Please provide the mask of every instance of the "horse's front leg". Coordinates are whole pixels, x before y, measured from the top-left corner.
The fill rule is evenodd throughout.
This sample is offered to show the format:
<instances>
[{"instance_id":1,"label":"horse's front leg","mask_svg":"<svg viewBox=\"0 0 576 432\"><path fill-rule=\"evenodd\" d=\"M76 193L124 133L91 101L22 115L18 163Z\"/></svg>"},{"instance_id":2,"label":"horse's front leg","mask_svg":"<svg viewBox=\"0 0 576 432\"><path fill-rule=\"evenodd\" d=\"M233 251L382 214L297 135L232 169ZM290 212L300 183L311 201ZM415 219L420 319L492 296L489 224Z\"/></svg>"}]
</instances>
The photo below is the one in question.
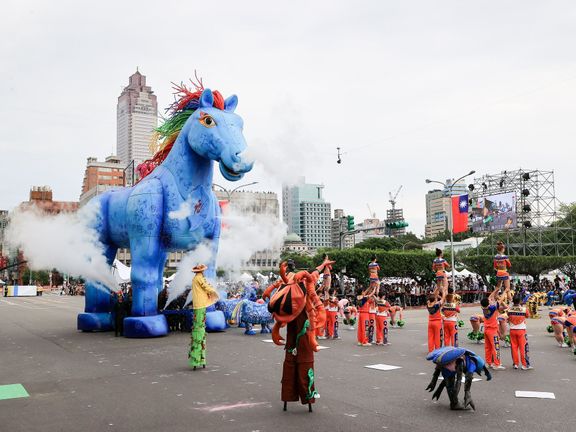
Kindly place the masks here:
<instances>
[{"instance_id":1,"label":"horse's front leg","mask_svg":"<svg viewBox=\"0 0 576 432\"><path fill-rule=\"evenodd\" d=\"M150 182L139 194L131 196L128 202L127 211L130 220L129 225L130 245L132 261L131 277L132 287L132 315L124 320L124 334L128 337L148 337L163 336L168 333L167 321L164 315L158 313L158 294L162 288L162 278L166 255L160 240L162 217L162 199L161 186Z\"/></svg>"}]
</instances>

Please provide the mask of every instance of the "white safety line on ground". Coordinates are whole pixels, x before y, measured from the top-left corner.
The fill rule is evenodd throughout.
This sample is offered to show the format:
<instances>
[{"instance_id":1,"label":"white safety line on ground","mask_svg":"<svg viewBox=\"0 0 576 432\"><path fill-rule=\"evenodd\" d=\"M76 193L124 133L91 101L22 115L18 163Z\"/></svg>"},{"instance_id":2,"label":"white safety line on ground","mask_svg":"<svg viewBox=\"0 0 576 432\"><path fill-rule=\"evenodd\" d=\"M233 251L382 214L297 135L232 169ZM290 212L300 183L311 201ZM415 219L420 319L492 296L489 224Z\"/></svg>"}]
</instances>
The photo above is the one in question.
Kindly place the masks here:
<instances>
[{"instance_id":1,"label":"white safety line on ground","mask_svg":"<svg viewBox=\"0 0 576 432\"><path fill-rule=\"evenodd\" d=\"M527 391L520 391L516 390L515 393L515 397L520 398L528 398L549 399L555 399L555 394L551 392L547 392Z\"/></svg>"},{"instance_id":2,"label":"white safety line on ground","mask_svg":"<svg viewBox=\"0 0 576 432\"><path fill-rule=\"evenodd\" d=\"M403 367L390 365L384 364L376 364L372 365L368 365L364 367L367 368L384 371L388 371L402 368Z\"/></svg>"}]
</instances>

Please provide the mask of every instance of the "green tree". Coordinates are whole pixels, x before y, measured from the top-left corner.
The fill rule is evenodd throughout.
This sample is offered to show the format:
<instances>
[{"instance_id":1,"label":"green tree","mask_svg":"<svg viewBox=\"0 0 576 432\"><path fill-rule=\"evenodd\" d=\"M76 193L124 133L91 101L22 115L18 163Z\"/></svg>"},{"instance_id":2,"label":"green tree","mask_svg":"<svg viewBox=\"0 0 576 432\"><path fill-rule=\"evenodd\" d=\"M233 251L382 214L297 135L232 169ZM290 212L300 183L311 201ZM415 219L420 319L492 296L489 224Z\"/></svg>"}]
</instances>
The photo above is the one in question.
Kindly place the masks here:
<instances>
[{"instance_id":1,"label":"green tree","mask_svg":"<svg viewBox=\"0 0 576 432\"><path fill-rule=\"evenodd\" d=\"M283 252L281 255L281 260L286 261L290 259L293 260L295 265L297 269L309 269L313 267L313 260L310 256L302 254L295 252Z\"/></svg>"},{"instance_id":2,"label":"green tree","mask_svg":"<svg viewBox=\"0 0 576 432\"><path fill-rule=\"evenodd\" d=\"M368 279L368 273L367 269L372 256L376 255L381 268L380 275L391 277L418 277L428 279L432 278L431 263L434 257L434 253L419 251L389 251L378 249L369 249L354 248L342 250L334 249L326 251L331 259L336 261L333 270L339 272L345 269L345 274L365 283ZM314 258L314 262L317 266L322 260L322 254L317 254Z\"/></svg>"}]
</instances>

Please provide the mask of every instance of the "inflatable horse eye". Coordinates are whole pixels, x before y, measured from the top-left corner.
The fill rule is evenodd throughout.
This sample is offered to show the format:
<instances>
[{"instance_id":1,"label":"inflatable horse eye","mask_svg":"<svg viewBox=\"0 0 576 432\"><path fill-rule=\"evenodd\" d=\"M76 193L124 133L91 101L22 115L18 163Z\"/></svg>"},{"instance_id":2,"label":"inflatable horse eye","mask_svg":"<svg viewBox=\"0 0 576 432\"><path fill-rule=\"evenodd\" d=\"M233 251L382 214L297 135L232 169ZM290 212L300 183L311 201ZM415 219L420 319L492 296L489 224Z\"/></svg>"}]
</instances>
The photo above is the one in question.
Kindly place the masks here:
<instances>
[{"instance_id":1,"label":"inflatable horse eye","mask_svg":"<svg viewBox=\"0 0 576 432\"><path fill-rule=\"evenodd\" d=\"M208 128L211 128L217 126L216 122L213 118L213 117L208 114L202 112L199 121L202 125Z\"/></svg>"}]
</instances>

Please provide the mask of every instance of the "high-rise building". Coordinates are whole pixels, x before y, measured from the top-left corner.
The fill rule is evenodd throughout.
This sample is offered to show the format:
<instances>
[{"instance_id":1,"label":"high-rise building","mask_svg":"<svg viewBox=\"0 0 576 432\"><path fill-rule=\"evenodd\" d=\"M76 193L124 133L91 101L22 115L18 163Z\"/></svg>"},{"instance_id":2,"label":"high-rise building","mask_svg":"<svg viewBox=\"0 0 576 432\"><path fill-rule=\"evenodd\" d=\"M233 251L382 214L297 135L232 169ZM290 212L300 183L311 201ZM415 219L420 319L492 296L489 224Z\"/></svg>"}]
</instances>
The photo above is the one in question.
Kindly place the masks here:
<instances>
[{"instance_id":1,"label":"high-rise building","mask_svg":"<svg viewBox=\"0 0 576 432\"><path fill-rule=\"evenodd\" d=\"M87 158L87 164L84 176L82 191L80 197L80 207L86 204L93 197L113 188L124 186L124 166L116 156L108 156L103 162L94 157Z\"/></svg>"},{"instance_id":2,"label":"high-rise building","mask_svg":"<svg viewBox=\"0 0 576 432\"><path fill-rule=\"evenodd\" d=\"M392 209L388 209L386 212L386 217L385 224L404 221L403 209L399 208ZM389 228L387 225L386 230L386 235L393 237L398 237L406 234L406 227L396 228Z\"/></svg>"},{"instance_id":3,"label":"high-rise building","mask_svg":"<svg viewBox=\"0 0 576 432\"><path fill-rule=\"evenodd\" d=\"M330 203L325 202L322 196L323 185L315 184L306 184L304 176L300 178L296 185L289 186L283 185L283 220L287 224L289 233L296 233L306 245L314 249L331 246L331 209Z\"/></svg>"},{"instance_id":4,"label":"high-rise building","mask_svg":"<svg viewBox=\"0 0 576 432\"><path fill-rule=\"evenodd\" d=\"M342 236L342 240L340 240L341 236L341 233L346 233L348 229L347 220L346 216L343 209L334 209L334 216L331 221L331 246L334 248L339 248L341 247L345 249L354 247L354 236L352 235Z\"/></svg>"},{"instance_id":5,"label":"high-rise building","mask_svg":"<svg viewBox=\"0 0 576 432\"><path fill-rule=\"evenodd\" d=\"M228 201L228 209L236 212L241 215L261 215L268 216L276 220L280 223L279 218L279 201L276 193L270 192L234 191L230 196L227 192L220 190L214 190L219 201ZM258 251L245 263L243 263L242 270L277 270L280 260L281 244L278 249Z\"/></svg>"},{"instance_id":6,"label":"high-rise building","mask_svg":"<svg viewBox=\"0 0 576 432\"><path fill-rule=\"evenodd\" d=\"M426 195L426 214L425 237L429 238L433 237L450 229L452 219L451 204L451 196L455 196L468 193L466 184L462 181L454 185L450 192L451 180L446 180L446 186L443 190L437 189L429 191Z\"/></svg>"},{"instance_id":7,"label":"high-rise building","mask_svg":"<svg viewBox=\"0 0 576 432\"><path fill-rule=\"evenodd\" d=\"M152 134L157 125L157 99L150 87L146 85L146 77L137 70L129 79L129 85L124 88L118 99L117 108L117 155L125 168L134 161L134 167L151 157L150 142Z\"/></svg>"},{"instance_id":8,"label":"high-rise building","mask_svg":"<svg viewBox=\"0 0 576 432\"><path fill-rule=\"evenodd\" d=\"M360 223L356 224L355 244L357 244L361 242L370 238L382 238L386 237L386 230L385 223L377 218L368 218L370 219L365 219Z\"/></svg>"},{"instance_id":9,"label":"high-rise building","mask_svg":"<svg viewBox=\"0 0 576 432\"><path fill-rule=\"evenodd\" d=\"M7 249L4 243L5 243L5 232L8 222L8 211L6 210L0 210L0 256L7 254Z\"/></svg>"}]
</instances>

